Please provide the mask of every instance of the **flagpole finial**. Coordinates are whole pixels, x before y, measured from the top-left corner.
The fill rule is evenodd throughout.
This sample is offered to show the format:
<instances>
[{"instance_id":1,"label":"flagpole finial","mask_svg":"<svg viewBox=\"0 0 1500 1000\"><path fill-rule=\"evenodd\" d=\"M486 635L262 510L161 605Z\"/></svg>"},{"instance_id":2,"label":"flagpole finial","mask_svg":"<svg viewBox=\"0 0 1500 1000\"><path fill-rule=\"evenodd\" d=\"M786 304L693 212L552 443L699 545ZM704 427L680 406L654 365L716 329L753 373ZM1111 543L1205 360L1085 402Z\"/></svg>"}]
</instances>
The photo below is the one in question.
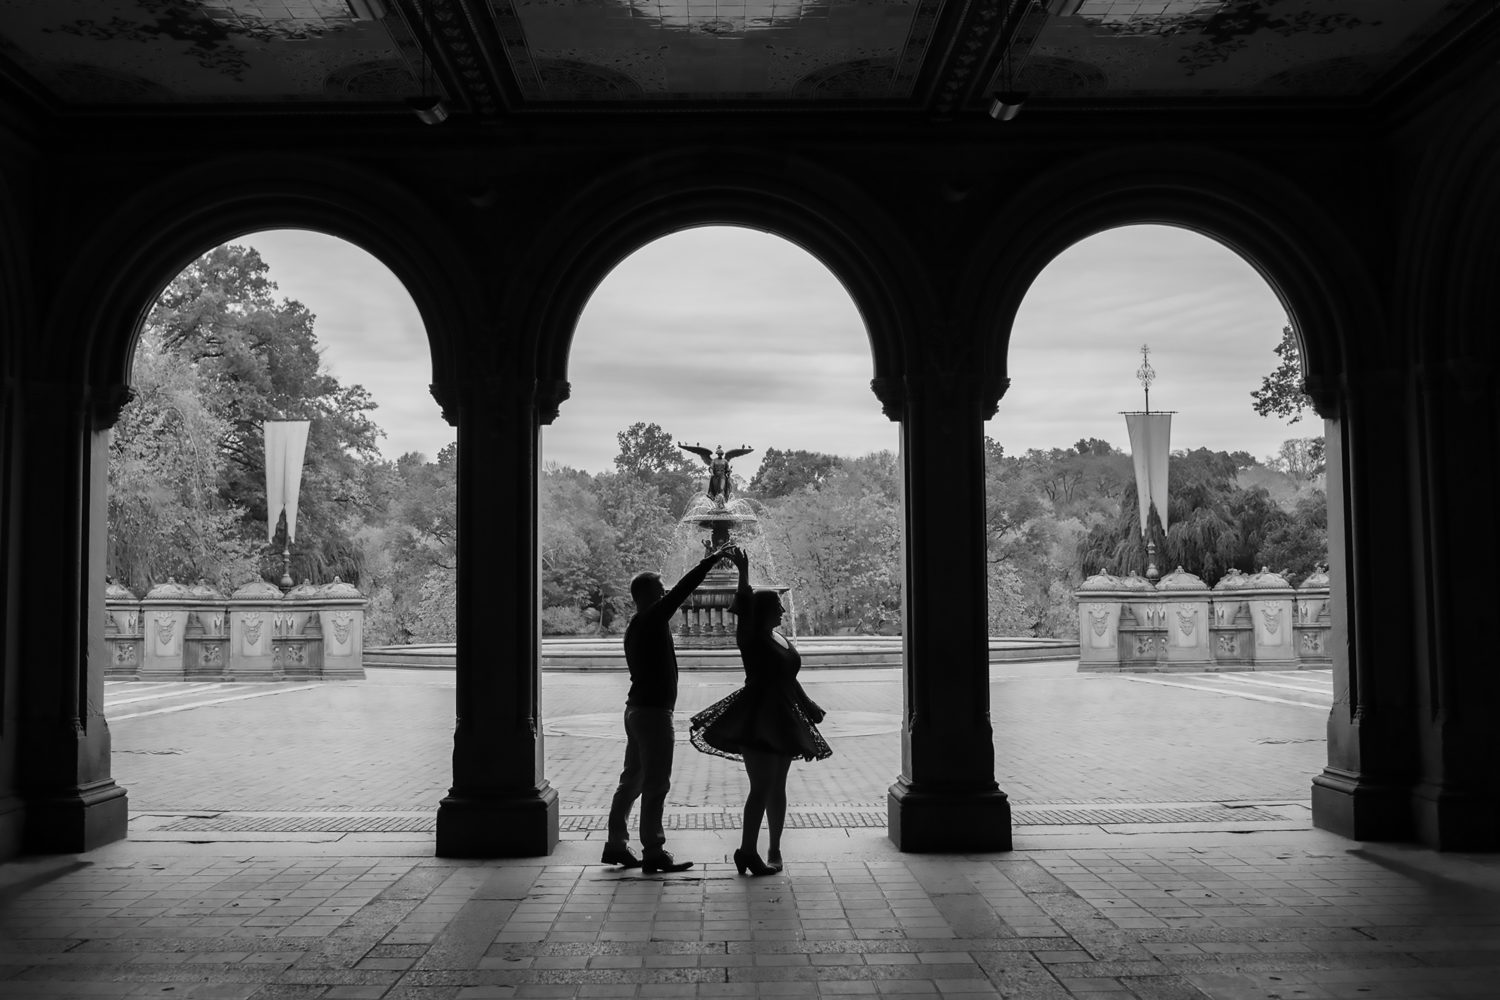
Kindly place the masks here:
<instances>
[{"instance_id":1,"label":"flagpole finial","mask_svg":"<svg viewBox=\"0 0 1500 1000\"><path fill-rule=\"evenodd\" d=\"M1150 413L1149 400L1149 390L1156 377L1156 373L1149 361L1150 346L1144 343L1140 349L1142 356L1141 364L1136 373L1136 377L1142 384L1145 394L1145 412Z\"/></svg>"}]
</instances>

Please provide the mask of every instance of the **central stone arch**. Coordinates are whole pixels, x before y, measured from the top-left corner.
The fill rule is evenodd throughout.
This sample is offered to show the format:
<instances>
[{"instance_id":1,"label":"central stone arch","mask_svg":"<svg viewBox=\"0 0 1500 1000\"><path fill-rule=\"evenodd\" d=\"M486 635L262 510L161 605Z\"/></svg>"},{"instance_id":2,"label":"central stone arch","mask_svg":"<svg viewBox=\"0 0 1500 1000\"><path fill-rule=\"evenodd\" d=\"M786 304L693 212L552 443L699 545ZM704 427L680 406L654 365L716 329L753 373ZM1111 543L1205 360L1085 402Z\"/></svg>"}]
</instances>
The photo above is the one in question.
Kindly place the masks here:
<instances>
[{"instance_id":1,"label":"central stone arch","mask_svg":"<svg viewBox=\"0 0 1500 1000\"><path fill-rule=\"evenodd\" d=\"M619 262L644 245L674 232L709 225L739 226L777 235L804 249L828 268L848 291L863 319L870 343L874 381L899 380L908 365L903 346L933 308L933 286L903 232L876 203L853 193L847 179L816 165L768 156L764 150L747 147L741 151L689 150L640 160L602 177L562 206L526 259L533 264L518 274L513 287L527 290L520 338L533 352L538 380L566 382L567 359L577 318L597 287Z\"/></svg>"}]
</instances>

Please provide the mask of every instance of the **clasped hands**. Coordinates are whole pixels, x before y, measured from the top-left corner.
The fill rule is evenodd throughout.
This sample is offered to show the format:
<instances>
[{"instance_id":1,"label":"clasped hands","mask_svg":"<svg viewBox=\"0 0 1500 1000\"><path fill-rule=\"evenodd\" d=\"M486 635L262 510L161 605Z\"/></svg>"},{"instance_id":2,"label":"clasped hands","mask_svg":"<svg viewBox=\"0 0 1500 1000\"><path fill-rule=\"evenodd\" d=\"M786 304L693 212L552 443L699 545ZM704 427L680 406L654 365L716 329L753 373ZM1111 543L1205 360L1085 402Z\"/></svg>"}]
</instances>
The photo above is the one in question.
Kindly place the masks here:
<instances>
[{"instance_id":1,"label":"clasped hands","mask_svg":"<svg viewBox=\"0 0 1500 1000\"><path fill-rule=\"evenodd\" d=\"M730 545L725 545L711 551L705 558L710 559L728 558L736 567L742 569L748 567L749 556L740 546Z\"/></svg>"}]
</instances>

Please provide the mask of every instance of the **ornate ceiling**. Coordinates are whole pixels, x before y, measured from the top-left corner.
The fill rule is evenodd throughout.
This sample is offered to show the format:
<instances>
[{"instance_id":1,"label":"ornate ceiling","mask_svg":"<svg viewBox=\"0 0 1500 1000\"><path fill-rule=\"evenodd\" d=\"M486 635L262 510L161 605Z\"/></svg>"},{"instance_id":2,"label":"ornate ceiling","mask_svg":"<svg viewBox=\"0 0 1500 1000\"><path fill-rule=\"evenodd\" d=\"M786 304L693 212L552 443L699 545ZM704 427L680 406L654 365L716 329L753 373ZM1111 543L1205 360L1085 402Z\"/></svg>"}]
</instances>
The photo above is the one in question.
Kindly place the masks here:
<instances>
[{"instance_id":1,"label":"ornate ceiling","mask_svg":"<svg viewBox=\"0 0 1500 1000\"><path fill-rule=\"evenodd\" d=\"M982 110L997 90L1024 90L1039 111L1125 102L1354 101L1368 99L1443 51L1495 10L1492 4L1450 0L765 0L0 0L0 72L41 106L58 112L306 109L401 114L405 98L440 93L453 114L484 118L536 111L811 108L902 110L939 116Z\"/></svg>"}]
</instances>

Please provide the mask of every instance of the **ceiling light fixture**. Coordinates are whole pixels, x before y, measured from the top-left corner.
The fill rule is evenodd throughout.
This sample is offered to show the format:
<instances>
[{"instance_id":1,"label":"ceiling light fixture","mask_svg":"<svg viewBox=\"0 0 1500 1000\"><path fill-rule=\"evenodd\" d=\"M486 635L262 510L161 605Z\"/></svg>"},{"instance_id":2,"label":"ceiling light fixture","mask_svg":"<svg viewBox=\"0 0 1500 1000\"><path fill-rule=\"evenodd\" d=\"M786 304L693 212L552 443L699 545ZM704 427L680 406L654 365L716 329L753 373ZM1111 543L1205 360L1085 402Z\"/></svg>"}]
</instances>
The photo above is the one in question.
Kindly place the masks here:
<instances>
[{"instance_id":1,"label":"ceiling light fixture","mask_svg":"<svg viewBox=\"0 0 1500 1000\"><path fill-rule=\"evenodd\" d=\"M1014 89L1012 52L1015 32L1013 28L1011 15L1015 6L1015 0L1006 0L1006 11L1001 30L1003 46L1001 72L1005 88L994 95L989 107L989 116L996 121L1010 121L1018 115L1028 95ZM1029 10L1032 0L1022 0L1023 10Z\"/></svg>"},{"instance_id":2,"label":"ceiling light fixture","mask_svg":"<svg viewBox=\"0 0 1500 1000\"><path fill-rule=\"evenodd\" d=\"M417 38L421 54L420 95L407 99L407 105L421 122L428 125L442 124L448 117L449 113L440 95L435 92L436 88L432 86L428 70L427 49L432 40L427 14L427 3L419 6L421 17L421 37Z\"/></svg>"},{"instance_id":3,"label":"ceiling light fixture","mask_svg":"<svg viewBox=\"0 0 1500 1000\"><path fill-rule=\"evenodd\" d=\"M996 94L992 99L989 109L990 116L997 121L1010 121L1018 115L1028 94L1021 92L1006 91Z\"/></svg>"}]
</instances>

